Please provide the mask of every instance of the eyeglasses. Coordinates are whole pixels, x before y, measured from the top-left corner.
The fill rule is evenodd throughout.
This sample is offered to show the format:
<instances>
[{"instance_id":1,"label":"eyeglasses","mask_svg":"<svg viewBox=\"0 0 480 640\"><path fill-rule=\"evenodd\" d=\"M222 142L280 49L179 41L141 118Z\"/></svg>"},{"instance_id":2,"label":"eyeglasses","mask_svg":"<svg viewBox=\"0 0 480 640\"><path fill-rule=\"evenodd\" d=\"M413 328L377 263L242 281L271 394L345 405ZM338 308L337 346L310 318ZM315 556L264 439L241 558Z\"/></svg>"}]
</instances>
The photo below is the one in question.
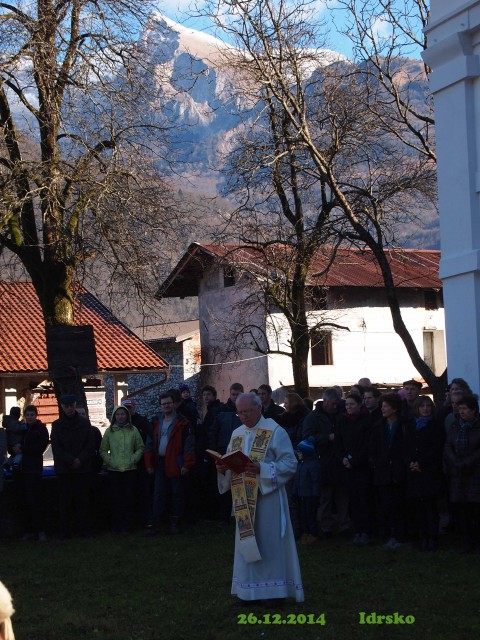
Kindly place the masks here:
<instances>
[{"instance_id":1,"label":"eyeglasses","mask_svg":"<svg viewBox=\"0 0 480 640\"><path fill-rule=\"evenodd\" d=\"M255 411L256 409L254 408L246 410L238 411L237 412L237 416L244 415L248 415Z\"/></svg>"}]
</instances>

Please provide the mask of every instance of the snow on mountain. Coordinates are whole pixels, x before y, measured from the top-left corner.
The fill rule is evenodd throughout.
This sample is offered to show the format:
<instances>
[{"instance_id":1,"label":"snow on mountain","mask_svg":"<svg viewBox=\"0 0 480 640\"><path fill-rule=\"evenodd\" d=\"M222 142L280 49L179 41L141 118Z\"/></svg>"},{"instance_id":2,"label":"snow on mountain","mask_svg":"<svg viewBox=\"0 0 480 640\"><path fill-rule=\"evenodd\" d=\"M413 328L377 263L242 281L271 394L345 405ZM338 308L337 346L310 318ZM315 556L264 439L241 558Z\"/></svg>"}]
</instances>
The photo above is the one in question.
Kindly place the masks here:
<instances>
[{"instance_id":1,"label":"snow on mountain","mask_svg":"<svg viewBox=\"0 0 480 640\"><path fill-rule=\"evenodd\" d=\"M211 35L181 25L157 12L151 16L148 28L143 37L143 44L148 52L155 79L161 90L158 102L152 106L165 114L176 126L175 136L176 158L174 181L181 183L182 188L195 186L201 191L207 190L208 196L218 193L221 177L219 169L237 129L250 114L251 105L239 85L239 78L226 60L235 56L237 49ZM305 51L302 72L306 81L321 66L344 60L343 56L329 50L324 49L317 51Z\"/></svg>"}]
</instances>

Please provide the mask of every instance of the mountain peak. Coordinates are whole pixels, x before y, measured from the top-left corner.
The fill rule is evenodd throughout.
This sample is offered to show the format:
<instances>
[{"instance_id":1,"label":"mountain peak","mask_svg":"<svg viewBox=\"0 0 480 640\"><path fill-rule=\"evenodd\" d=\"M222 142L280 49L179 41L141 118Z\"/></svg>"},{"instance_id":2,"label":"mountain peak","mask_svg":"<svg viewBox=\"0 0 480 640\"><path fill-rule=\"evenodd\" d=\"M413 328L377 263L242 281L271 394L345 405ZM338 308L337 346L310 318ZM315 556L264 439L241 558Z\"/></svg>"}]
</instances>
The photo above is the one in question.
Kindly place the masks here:
<instances>
[{"instance_id":1,"label":"mountain peak","mask_svg":"<svg viewBox=\"0 0 480 640\"><path fill-rule=\"evenodd\" d=\"M218 38L210 34L182 25L167 17L160 12L156 12L152 15L152 19L156 22L157 28L164 26L168 31L178 33L178 44L180 49L189 53L192 57L207 60L211 63L217 62L221 59L222 53L233 48Z\"/></svg>"}]
</instances>

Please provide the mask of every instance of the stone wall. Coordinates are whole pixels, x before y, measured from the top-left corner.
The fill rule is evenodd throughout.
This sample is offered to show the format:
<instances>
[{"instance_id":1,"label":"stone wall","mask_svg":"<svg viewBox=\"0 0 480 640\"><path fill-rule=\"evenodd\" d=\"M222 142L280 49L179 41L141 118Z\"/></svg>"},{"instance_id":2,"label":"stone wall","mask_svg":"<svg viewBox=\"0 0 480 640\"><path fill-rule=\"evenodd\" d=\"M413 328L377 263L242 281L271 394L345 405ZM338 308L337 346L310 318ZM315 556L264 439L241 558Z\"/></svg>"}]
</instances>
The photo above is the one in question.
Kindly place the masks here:
<instances>
[{"instance_id":1,"label":"stone wall","mask_svg":"<svg viewBox=\"0 0 480 640\"><path fill-rule=\"evenodd\" d=\"M176 343L172 341L153 344L149 345L171 365L170 375L167 381L134 396L136 403L136 411L152 419L159 411L159 395L171 388L178 388L181 383L185 381L190 387L192 398L196 398L199 385L199 373L195 374L184 380L183 353L183 343ZM150 373L148 374L131 374L127 376L128 389L129 395L159 382L164 378L163 374ZM107 416L112 414L114 389L113 376L106 376L105 381L105 387L107 406Z\"/></svg>"}]
</instances>

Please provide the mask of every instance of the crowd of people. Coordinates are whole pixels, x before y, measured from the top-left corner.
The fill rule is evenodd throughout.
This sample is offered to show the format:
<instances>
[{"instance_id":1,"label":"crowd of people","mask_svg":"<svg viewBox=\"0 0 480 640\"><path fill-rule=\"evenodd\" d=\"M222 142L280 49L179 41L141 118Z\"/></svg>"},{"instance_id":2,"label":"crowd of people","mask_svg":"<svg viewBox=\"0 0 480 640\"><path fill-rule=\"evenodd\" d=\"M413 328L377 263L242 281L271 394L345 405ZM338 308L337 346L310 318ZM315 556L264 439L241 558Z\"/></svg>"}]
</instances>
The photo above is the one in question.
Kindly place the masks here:
<instances>
[{"instance_id":1,"label":"crowd of people","mask_svg":"<svg viewBox=\"0 0 480 640\"><path fill-rule=\"evenodd\" d=\"M39 419L35 405L25 406L22 420L19 407L12 408L0 431L0 451L12 473L12 487L22 520L22 538L46 541L45 514L42 498L43 454L51 441L58 496L58 537L91 536L97 529L91 505L98 493L99 483L106 484L112 530L124 534L143 526L148 537L167 531L173 535L200 519L227 525L232 517L232 492L221 486L218 469L206 449L224 455L231 444L232 435L249 418L237 408L237 400L254 400L252 412L258 407L262 418L272 420L286 434L297 459L296 470L285 486L294 536L299 544L311 544L334 537L344 537L357 547L381 541L387 549L398 549L412 543L424 552L437 550L440 531L457 530L461 535L463 552L473 551L478 543L480 507L480 422L478 400L464 380L456 379L450 383L443 406L437 408L429 395L422 394L422 384L414 379L406 381L401 390L382 394L366 377L346 393L340 387L325 388L321 400L315 403L294 393L285 393L282 407L273 401L271 387L265 383L245 394L243 384L232 383L226 403L221 402L214 387L207 385L201 390L202 416L185 383L160 395L157 415L147 417L137 413L134 398L127 397L112 413L110 425L103 435L83 414L74 395L60 397L61 415L49 431Z\"/></svg>"}]
</instances>

